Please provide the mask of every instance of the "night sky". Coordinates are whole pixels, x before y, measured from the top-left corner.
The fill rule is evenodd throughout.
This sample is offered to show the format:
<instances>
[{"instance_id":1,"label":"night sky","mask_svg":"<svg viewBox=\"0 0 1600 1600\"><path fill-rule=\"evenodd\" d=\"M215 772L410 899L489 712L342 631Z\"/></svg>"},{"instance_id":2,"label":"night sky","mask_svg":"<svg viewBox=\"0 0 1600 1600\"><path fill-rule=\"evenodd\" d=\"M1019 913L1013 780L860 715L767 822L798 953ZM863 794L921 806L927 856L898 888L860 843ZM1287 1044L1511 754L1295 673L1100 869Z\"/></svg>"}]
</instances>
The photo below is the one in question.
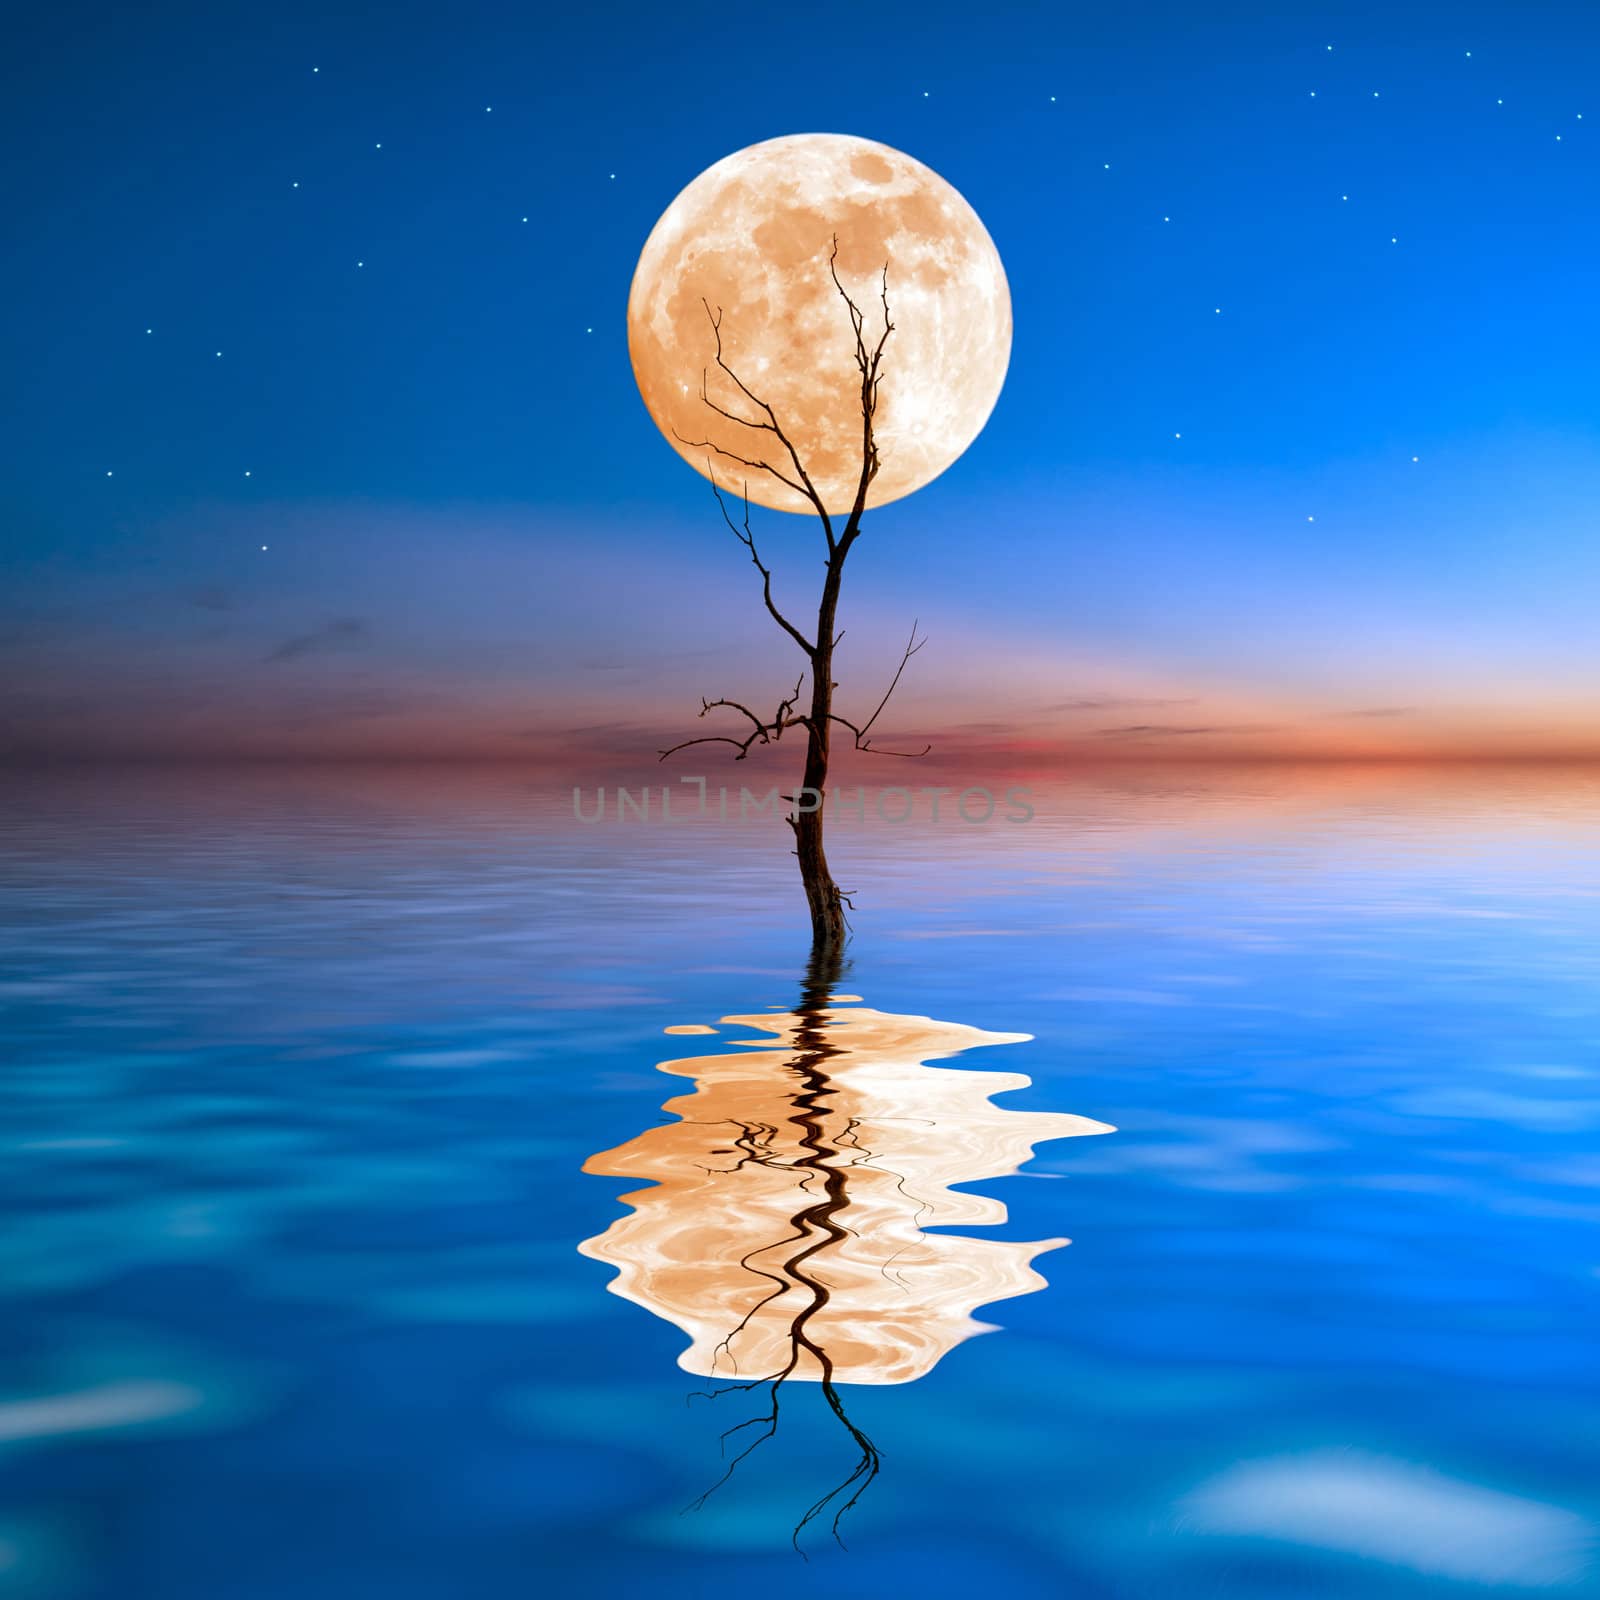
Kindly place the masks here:
<instances>
[{"instance_id":1,"label":"night sky","mask_svg":"<svg viewBox=\"0 0 1600 1600\"><path fill-rule=\"evenodd\" d=\"M776 699L795 672L705 485L655 432L630 375L623 314L639 246L676 191L721 155L782 132L853 132L903 149L951 180L981 215L1006 262L1017 324L1008 385L977 444L931 487L871 517L846 579L843 698L875 701L915 615L932 639L903 686L897 725L963 749L1081 754L1598 754L1600 539L1600 7L1572 4L1287 5L650 7L39 8L10 27L6 57L4 542L0 560L0 745L27 754L633 756L690 735L701 693ZM820 576L812 526L774 513L763 543L797 612Z\"/></svg>"}]
</instances>

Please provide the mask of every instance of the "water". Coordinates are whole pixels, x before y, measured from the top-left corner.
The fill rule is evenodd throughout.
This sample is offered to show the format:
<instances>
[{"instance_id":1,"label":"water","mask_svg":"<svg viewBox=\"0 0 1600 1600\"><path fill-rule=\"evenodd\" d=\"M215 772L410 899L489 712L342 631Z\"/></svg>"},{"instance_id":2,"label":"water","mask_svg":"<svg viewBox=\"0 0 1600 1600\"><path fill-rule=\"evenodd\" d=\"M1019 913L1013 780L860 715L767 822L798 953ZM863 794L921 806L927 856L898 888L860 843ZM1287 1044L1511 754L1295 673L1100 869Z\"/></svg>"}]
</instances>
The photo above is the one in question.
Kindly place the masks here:
<instances>
[{"instance_id":1,"label":"water","mask_svg":"<svg viewBox=\"0 0 1600 1600\"><path fill-rule=\"evenodd\" d=\"M860 906L848 969L808 988L792 865L772 824L577 825L562 785L508 772L76 772L5 780L0 1129L0 1594L57 1597L497 1596L517 1591L700 1596L734 1584L766 1592L1274 1597L1598 1592L1600 1215L1600 781L1579 771L1196 768L1037 780L1032 823L840 825L834 865ZM783 1292L739 1334L740 1380L797 1351L776 1426L723 1483L719 1433L768 1409L765 1387L695 1399L736 1379L712 1359L765 1284ZM809 1277L829 1291L793 1340Z\"/></svg>"}]
</instances>

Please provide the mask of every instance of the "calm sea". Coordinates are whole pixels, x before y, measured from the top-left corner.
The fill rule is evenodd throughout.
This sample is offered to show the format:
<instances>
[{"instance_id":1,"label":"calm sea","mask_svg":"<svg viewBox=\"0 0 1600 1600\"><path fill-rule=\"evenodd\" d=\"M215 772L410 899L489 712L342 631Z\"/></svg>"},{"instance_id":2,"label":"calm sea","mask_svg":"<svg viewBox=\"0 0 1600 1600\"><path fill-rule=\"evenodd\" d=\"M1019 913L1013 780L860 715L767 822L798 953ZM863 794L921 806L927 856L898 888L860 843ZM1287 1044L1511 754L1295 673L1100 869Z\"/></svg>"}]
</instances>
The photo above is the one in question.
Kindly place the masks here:
<instances>
[{"instance_id":1,"label":"calm sea","mask_svg":"<svg viewBox=\"0 0 1600 1600\"><path fill-rule=\"evenodd\" d=\"M513 771L80 770L6 777L0 796L0 1595L191 1600L717 1594L1116 1597L1419 1597L1600 1588L1600 773L1551 769L1189 768L1032 779L1033 820L837 822L830 847L858 929L841 972L810 973L785 829L771 819L578 823L566 782Z\"/></svg>"}]
</instances>

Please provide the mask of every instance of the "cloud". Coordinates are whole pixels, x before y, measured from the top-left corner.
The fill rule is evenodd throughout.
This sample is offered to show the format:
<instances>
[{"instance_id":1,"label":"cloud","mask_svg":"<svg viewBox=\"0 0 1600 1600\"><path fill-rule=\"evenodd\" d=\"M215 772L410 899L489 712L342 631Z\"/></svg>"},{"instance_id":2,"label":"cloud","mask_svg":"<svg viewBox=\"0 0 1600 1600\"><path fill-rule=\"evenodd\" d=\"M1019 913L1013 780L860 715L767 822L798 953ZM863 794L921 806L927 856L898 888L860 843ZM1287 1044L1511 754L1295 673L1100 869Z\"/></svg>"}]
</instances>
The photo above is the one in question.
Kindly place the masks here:
<instances>
[{"instance_id":1,"label":"cloud","mask_svg":"<svg viewBox=\"0 0 1600 1600\"><path fill-rule=\"evenodd\" d=\"M334 619L317 629L289 638L270 651L264 659L269 662L295 659L305 655L346 647L364 639L368 633L367 624L360 618L344 617Z\"/></svg>"},{"instance_id":2,"label":"cloud","mask_svg":"<svg viewBox=\"0 0 1600 1600\"><path fill-rule=\"evenodd\" d=\"M1572 1581L1587 1571L1594 1529L1574 1512L1444 1476L1426 1467L1351 1451L1332 1450L1239 1463L1206 1483L1181 1502L1184 1525L1198 1532L1267 1538L1370 1559L1421 1573L1486 1584L1540 1587Z\"/></svg>"},{"instance_id":3,"label":"cloud","mask_svg":"<svg viewBox=\"0 0 1600 1600\"><path fill-rule=\"evenodd\" d=\"M1353 709L1328 713L1332 718L1385 718L1400 717L1414 714L1418 708L1408 706Z\"/></svg>"},{"instance_id":4,"label":"cloud","mask_svg":"<svg viewBox=\"0 0 1600 1600\"><path fill-rule=\"evenodd\" d=\"M598 735L619 735L629 738L638 736L655 737L659 731L637 722L625 721L612 721L551 730L529 730L530 736L539 737L588 737Z\"/></svg>"},{"instance_id":5,"label":"cloud","mask_svg":"<svg viewBox=\"0 0 1600 1600\"><path fill-rule=\"evenodd\" d=\"M1206 734L1261 733L1275 731L1276 725L1268 724L1184 725L1156 724L1134 724L1095 730L1096 736L1110 738L1159 738Z\"/></svg>"},{"instance_id":6,"label":"cloud","mask_svg":"<svg viewBox=\"0 0 1600 1600\"><path fill-rule=\"evenodd\" d=\"M1112 710L1158 708L1193 705L1198 703L1197 698L1134 698L1112 697L1086 697L1047 705L1042 708L1045 712L1096 712Z\"/></svg>"},{"instance_id":7,"label":"cloud","mask_svg":"<svg viewBox=\"0 0 1600 1600\"><path fill-rule=\"evenodd\" d=\"M381 685L356 683L347 685L318 685L315 692L295 692L260 707L251 717L257 727L276 730L311 730L348 723L412 715L438 705L437 697L416 691L391 689Z\"/></svg>"}]
</instances>

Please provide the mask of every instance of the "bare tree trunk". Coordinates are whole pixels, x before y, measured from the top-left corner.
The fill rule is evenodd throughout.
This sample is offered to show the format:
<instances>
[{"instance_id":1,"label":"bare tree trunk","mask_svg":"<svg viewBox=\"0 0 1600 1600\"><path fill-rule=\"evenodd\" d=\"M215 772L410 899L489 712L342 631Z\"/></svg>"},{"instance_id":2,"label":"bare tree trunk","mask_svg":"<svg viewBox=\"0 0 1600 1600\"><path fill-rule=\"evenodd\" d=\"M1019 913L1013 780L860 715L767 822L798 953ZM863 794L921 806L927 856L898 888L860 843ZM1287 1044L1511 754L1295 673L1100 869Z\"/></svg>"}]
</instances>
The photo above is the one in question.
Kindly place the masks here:
<instances>
[{"instance_id":1,"label":"bare tree trunk","mask_svg":"<svg viewBox=\"0 0 1600 1600\"><path fill-rule=\"evenodd\" d=\"M814 951L823 952L841 947L847 935L841 894L832 877L824 849L824 801L827 791L832 713L834 627L845 549L836 549L830 557L819 610L812 678L812 704L807 726L807 750L803 781L815 808L791 815L796 842L796 854L811 916Z\"/></svg>"}]
</instances>

